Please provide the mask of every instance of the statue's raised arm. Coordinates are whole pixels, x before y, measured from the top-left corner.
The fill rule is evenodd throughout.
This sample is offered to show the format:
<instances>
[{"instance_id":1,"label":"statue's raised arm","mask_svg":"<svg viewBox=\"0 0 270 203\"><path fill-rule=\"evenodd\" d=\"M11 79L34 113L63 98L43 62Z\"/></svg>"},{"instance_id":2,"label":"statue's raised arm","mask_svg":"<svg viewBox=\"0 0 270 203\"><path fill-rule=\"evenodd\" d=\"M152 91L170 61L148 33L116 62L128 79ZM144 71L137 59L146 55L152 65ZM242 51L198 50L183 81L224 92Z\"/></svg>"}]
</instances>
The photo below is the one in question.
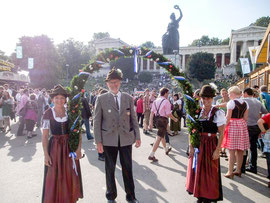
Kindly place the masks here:
<instances>
[{"instance_id":1,"label":"statue's raised arm","mask_svg":"<svg viewBox=\"0 0 270 203\"><path fill-rule=\"evenodd\" d=\"M182 12L179 6L177 5L175 5L174 8L178 10L179 10L180 15L178 19L177 20L176 19L177 23L179 23L183 16Z\"/></svg>"}]
</instances>

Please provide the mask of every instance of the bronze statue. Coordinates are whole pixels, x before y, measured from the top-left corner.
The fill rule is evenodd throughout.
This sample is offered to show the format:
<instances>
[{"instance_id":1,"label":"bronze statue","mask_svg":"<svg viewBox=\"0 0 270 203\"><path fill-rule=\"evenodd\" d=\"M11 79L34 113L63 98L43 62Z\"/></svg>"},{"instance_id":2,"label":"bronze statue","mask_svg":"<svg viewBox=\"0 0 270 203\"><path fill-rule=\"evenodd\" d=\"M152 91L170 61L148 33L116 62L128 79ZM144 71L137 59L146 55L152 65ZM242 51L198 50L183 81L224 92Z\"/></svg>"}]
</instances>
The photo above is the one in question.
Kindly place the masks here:
<instances>
[{"instance_id":1,"label":"bronze statue","mask_svg":"<svg viewBox=\"0 0 270 203\"><path fill-rule=\"evenodd\" d=\"M174 50L177 50L177 53L179 53L179 34L178 30L179 26L179 23L182 18L183 17L182 12L178 5L175 5L174 8L180 11L180 17L176 20L175 14L173 12L170 16L171 22L168 24L167 31L162 37L162 40L163 54L174 54Z\"/></svg>"}]
</instances>

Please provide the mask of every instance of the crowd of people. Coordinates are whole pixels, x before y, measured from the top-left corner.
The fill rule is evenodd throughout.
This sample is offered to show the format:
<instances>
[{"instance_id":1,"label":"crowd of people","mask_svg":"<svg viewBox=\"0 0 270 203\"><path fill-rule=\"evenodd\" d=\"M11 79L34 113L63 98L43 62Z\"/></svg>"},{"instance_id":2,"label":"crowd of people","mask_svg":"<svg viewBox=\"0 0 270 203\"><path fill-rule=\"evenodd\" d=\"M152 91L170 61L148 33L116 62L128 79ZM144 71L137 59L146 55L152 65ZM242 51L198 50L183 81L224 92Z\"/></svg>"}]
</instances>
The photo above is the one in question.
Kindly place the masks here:
<instances>
[{"instance_id":1,"label":"crowd of people","mask_svg":"<svg viewBox=\"0 0 270 203\"><path fill-rule=\"evenodd\" d=\"M269 128L270 122L270 97L266 86L247 88L242 92L237 86L232 86L228 90L224 89L217 91L210 85L206 85L194 92L193 96L200 106L199 118L200 130L200 146L195 149L189 138L188 153L189 159L187 173L186 191L198 198L198 202L205 202L218 201L223 199L220 165L219 157L225 157L228 161L228 169L224 177L232 179L236 176L241 177L242 173L257 173L257 167L258 147L266 159L269 181L270 179L270 132ZM119 151L122 168L127 201L133 203L139 202L135 196L135 189L132 168L132 145L141 146L139 127L145 135L154 134L153 128L157 128L156 138L149 153L148 160L154 162L159 160L154 156L161 142L166 156L171 152L170 136L181 136L181 127L186 127L186 116L185 101L182 92L174 92L164 86L159 90L146 88L143 93L130 95L120 91L122 74L113 68L106 77L107 88L101 88L84 93L82 100L82 107L81 111L82 121L81 125L85 124L85 133L88 140L94 140L98 150L98 160L105 162L106 182L107 189L106 196L108 202L115 202L117 195L114 173L117 156ZM43 128L42 141L45 160L45 170L42 202L76 202L79 198L83 198L82 182L79 161L81 157L81 137L76 154L77 176L72 168L73 161L69 158L68 137L68 115L66 111L66 105L69 94L61 85L56 86L53 90L25 88L13 89L7 84L0 86L0 129L4 134L11 130L11 121L19 117L19 125L16 135L21 136L26 135L29 140L35 136L34 127ZM94 132L89 131L92 125ZM58 174L62 174L60 180ZM270 180L267 186L270 187Z\"/></svg>"}]
</instances>

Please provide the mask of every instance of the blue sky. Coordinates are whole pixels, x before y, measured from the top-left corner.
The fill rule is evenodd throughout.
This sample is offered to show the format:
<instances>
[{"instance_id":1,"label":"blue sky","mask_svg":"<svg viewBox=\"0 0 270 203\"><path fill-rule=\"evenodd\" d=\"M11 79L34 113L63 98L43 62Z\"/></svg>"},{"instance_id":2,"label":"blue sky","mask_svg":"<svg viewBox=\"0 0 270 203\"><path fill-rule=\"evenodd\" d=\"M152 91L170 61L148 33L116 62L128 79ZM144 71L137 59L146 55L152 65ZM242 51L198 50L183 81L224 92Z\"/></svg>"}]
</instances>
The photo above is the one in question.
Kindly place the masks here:
<instances>
[{"instance_id":1,"label":"blue sky","mask_svg":"<svg viewBox=\"0 0 270 203\"><path fill-rule=\"evenodd\" d=\"M90 41L94 32L109 32L112 38L119 38L131 45L139 45L146 41L153 41L155 45L161 46L161 37L166 32L167 26L170 20L169 17L172 12L175 12L177 18L180 14L172 7L177 3L182 10L183 17L179 24L180 42L180 46L186 46L194 40L204 35L211 37L216 37L223 39L229 37L232 29L239 29L247 26L260 17L270 15L270 0L164 0L60 0L9 0L1 2L1 10L0 14L1 20L0 43L0 49L9 55L15 48L19 38L22 36L32 36L44 34L48 35L57 44L69 38L84 42Z\"/></svg>"}]
</instances>

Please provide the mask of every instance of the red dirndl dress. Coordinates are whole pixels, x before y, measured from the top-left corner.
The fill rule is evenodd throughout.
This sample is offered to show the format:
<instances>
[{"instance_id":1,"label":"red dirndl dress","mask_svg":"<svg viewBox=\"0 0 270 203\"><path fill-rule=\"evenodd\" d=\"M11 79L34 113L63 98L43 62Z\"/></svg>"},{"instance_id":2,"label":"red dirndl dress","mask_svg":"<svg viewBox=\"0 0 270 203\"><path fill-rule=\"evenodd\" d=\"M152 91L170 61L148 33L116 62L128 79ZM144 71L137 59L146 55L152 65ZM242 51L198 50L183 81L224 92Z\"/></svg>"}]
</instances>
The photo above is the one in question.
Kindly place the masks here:
<instances>
[{"instance_id":1,"label":"red dirndl dress","mask_svg":"<svg viewBox=\"0 0 270 203\"><path fill-rule=\"evenodd\" d=\"M246 121L243 118L245 112L247 108L247 106L245 102L242 104L236 100L234 100L235 104L235 108L232 111L232 117L226 127L222 144L222 148L225 148L231 150L248 150L250 147L248 129Z\"/></svg>"},{"instance_id":2,"label":"red dirndl dress","mask_svg":"<svg viewBox=\"0 0 270 203\"><path fill-rule=\"evenodd\" d=\"M80 165L78 160L75 161L77 167L78 177L72 167L72 160L69 156L68 133L67 131L68 127L68 121L64 122L57 122L54 118L52 113L52 109L48 109L43 116L43 120L48 119L50 120L50 127L52 135L49 141L48 151L52 161L52 166L49 167L45 166L44 179L43 191L42 200L43 203L75 203L79 198L83 198L82 182L81 175Z\"/></svg>"},{"instance_id":3,"label":"red dirndl dress","mask_svg":"<svg viewBox=\"0 0 270 203\"><path fill-rule=\"evenodd\" d=\"M193 166L193 162L194 156L189 159L188 163L187 176L186 189L189 194L193 194L194 197L201 198L213 201L219 201L223 200L223 196L221 178L220 163L219 159L215 160L212 159L212 156L216 148L218 140L216 136L218 129L216 123L212 122L215 114L215 112L219 109L213 108L211 114L210 119L205 121L199 121L202 127L202 131L200 134L200 144L199 151L197 159L196 172Z\"/></svg>"}]
</instances>

